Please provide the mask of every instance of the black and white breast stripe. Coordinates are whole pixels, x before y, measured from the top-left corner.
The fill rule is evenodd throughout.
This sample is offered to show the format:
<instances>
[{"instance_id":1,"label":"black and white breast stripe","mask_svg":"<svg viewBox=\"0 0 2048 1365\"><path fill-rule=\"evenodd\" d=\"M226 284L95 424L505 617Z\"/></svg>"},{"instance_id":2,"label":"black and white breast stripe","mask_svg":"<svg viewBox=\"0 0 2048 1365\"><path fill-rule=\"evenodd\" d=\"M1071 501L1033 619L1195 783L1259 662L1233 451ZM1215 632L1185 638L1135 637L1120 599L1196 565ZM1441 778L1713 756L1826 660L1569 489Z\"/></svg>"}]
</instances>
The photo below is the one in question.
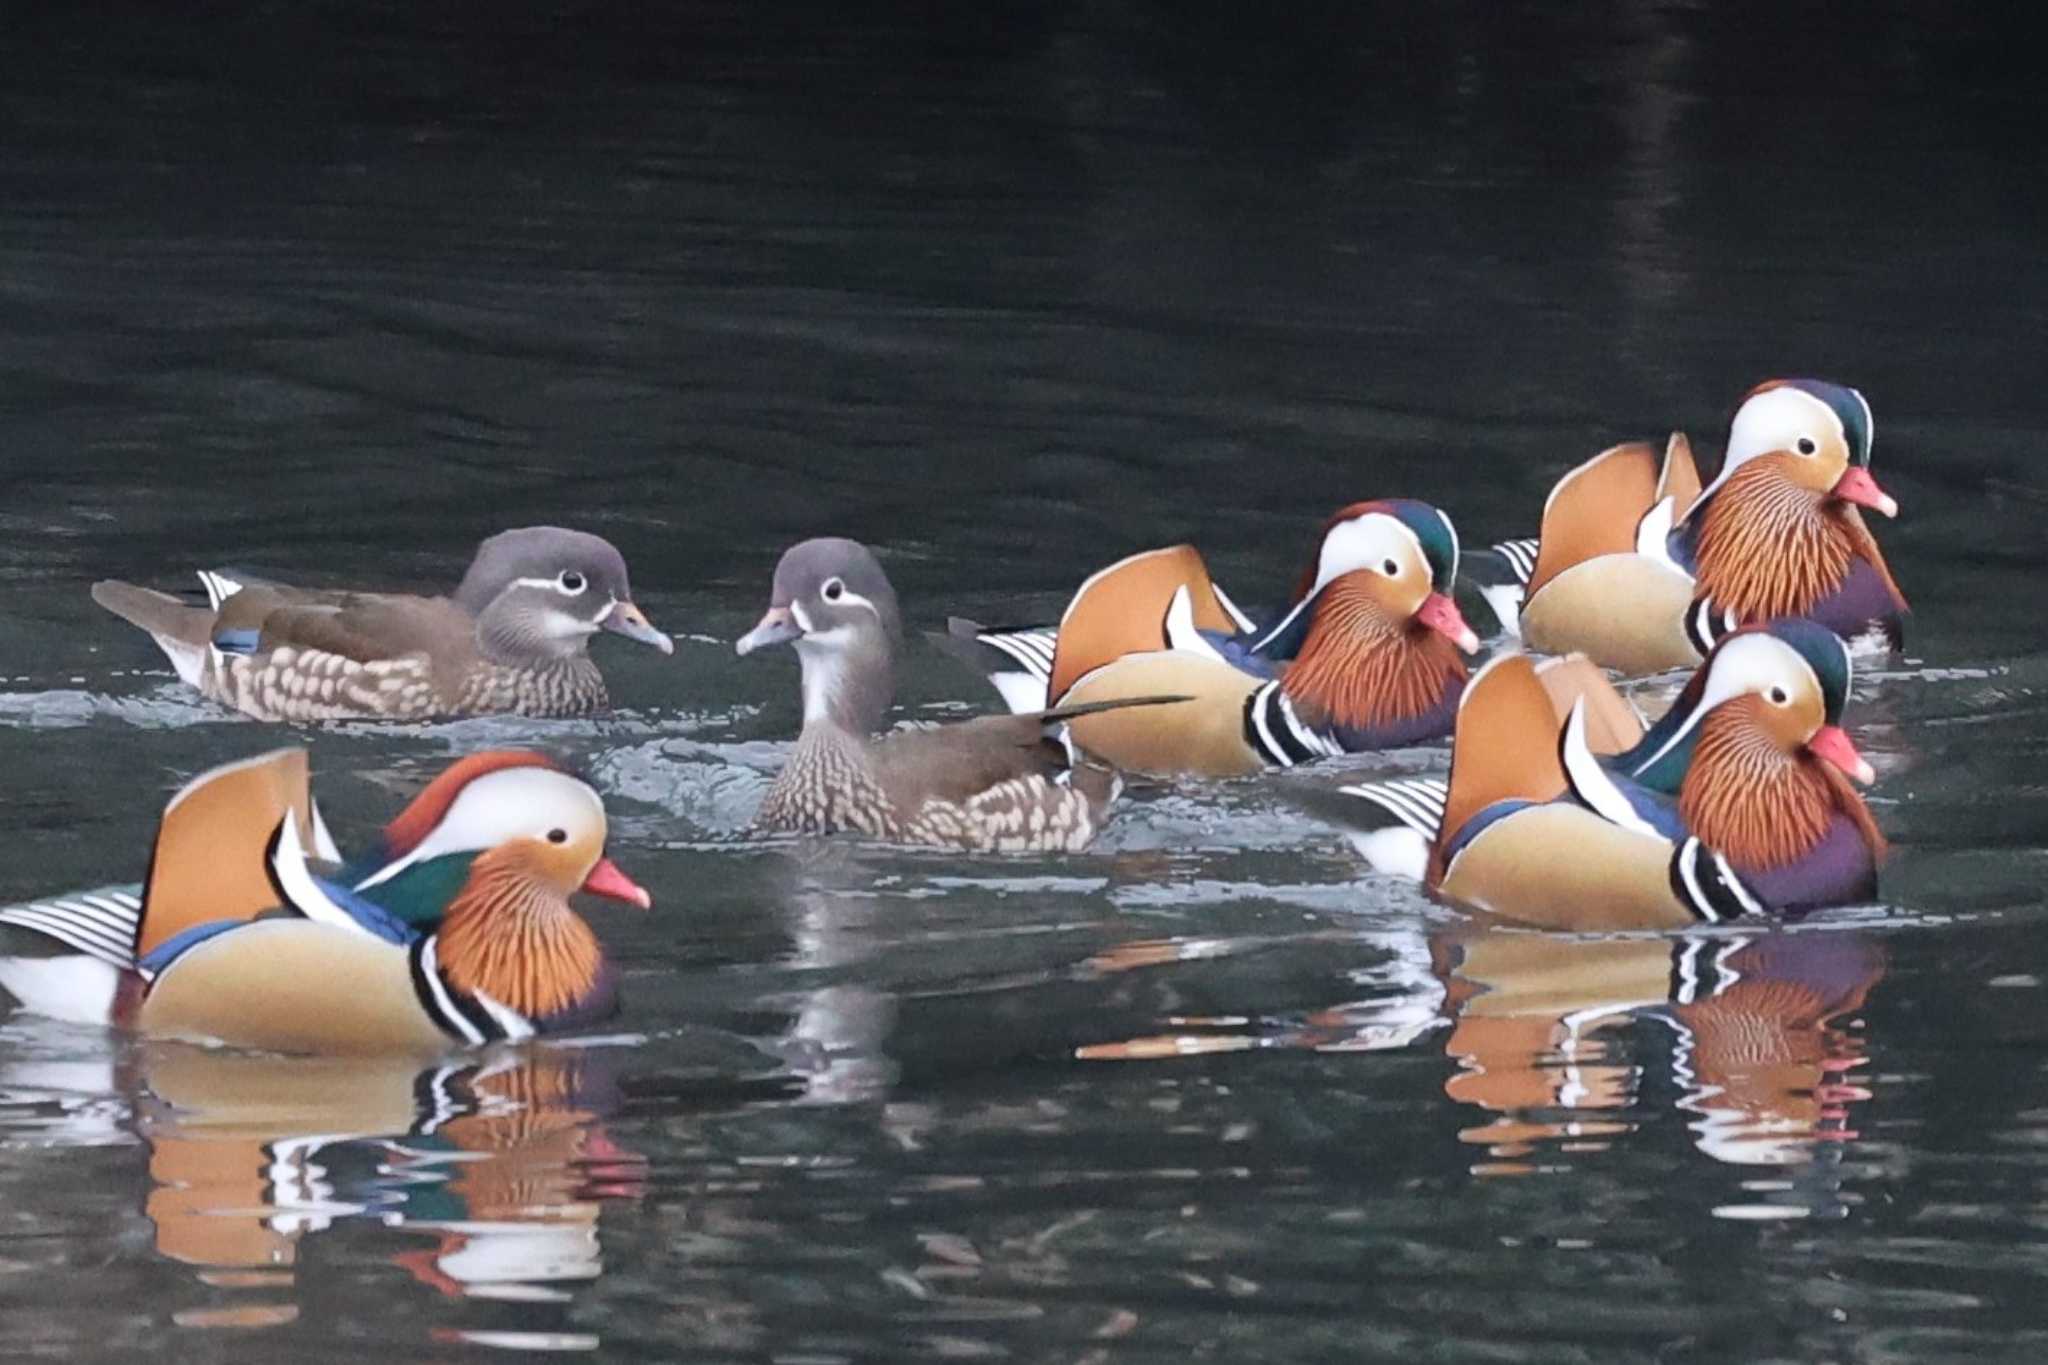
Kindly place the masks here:
<instances>
[{"instance_id":1,"label":"black and white breast stripe","mask_svg":"<svg viewBox=\"0 0 2048 1365\"><path fill-rule=\"evenodd\" d=\"M986 631L975 636L979 642L997 650L1016 662L1027 674L1041 681L1049 680L1052 668L1056 637L1056 631L1044 629L1022 629L1009 631Z\"/></svg>"},{"instance_id":2,"label":"black and white breast stripe","mask_svg":"<svg viewBox=\"0 0 2048 1365\"><path fill-rule=\"evenodd\" d=\"M1702 596L1696 600L1688 610L1684 619L1684 629L1689 642L1703 656L1709 653L1717 640L1737 629L1742 622L1732 609L1717 610L1709 597Z\"/></svg>"},{"instance_id":3,"label":"black and white breast stripe","mask_svg":"<svg viewBox=\"0 0 2048 1365\"><path fill-rule=\"evenodd\" d=\"M408 966L417 999L434 1024L452 1037L472 1045L501 1040L520 1040L534 1036L535 1029L528 1020L482 993L466 994L453 989L438 969L436 937L431 935L414 942L408 949Z\"/></svg>"},{"instance_id":4,"label":"black and white breast stripe","mask_svg":"<svg viewBox=\"0 0 2048 1365\"><path fill-rule=\"evenodd\" d=\"M1342 793L1362 799L1377 806L1426 839L1434 839L1441 827L1447 800L1447 782L1441 779L1423 778L1407 778L1339 787Z\"/></svg>"},{"instance_id":5,"label":"black and white breast stripe","mask_svg":"<svg viewBox=\"0 0 2048 1365\"><path fill-rule=\"evenodd\" d=\"M1533 572L1540 542L1534 537L1500 542L1493 545L1491 550L1504 561L1519 582L1526 586Z\"/></svg>"},{"instance_id":6,"label":"black and white breast stripe","mask_svg":"<svg viewBox=\"0 0 2048 1365\"><path fill-rule=\"evenodd\" d=\"M117 969L126 971L135 965L134 945L141 912L140 887L132 885L122 885L0 909L0 924L10 924L41 934Z\"/></svg>"},{"instance_id":7,"label":"black and white breast stripe","mask_svg":"<svg viewBox=\"0 0 2048 1365\"><path fill-rule=\"evenodd\" d=\"M1263 685L1246 698L1244 717L1244 732L1247 742L1267 763L1281 767L1291 767L1315 758L1337 755L1345 751L1335 741L1301 722L1277 680Z\"/></svg>"},{"instance_id":8,"label":"black and white breast stripe","mask_svg":"<svg viewBox=\"0 0 2048 1365\"><path fill-rule=\"evenodd\" d=\"M1732 919L1763 915L1764 906L1745 885L1720 853L1703 844L1697 836L1687 836L1675 849L1670 866L1670 881L1673 892L1687 909L1703 922L1718 923Z\"/></svg>"}]
</instances>

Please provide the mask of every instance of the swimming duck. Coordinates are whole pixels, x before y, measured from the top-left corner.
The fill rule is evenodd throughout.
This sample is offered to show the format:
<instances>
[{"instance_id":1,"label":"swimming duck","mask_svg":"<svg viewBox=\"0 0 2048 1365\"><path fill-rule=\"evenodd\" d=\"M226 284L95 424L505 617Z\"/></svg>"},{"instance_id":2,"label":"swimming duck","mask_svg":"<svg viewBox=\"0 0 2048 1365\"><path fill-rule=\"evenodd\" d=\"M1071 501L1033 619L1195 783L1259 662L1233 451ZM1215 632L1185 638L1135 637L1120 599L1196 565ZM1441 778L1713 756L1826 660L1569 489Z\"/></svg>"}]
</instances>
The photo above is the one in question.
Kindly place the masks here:
<instances>
[{"instance_id":1,"label":"swimming duck","mask_svg":"<svg viewBox=\"0 0 2048 1365\"><path fill-rule=\"evenodd\" d=\"M614 975L594 934L567 901L578 890L647 907L651 899L604 855L607 820L591 787L535 753L512 751L477 754L450 766L385 828L374 856L325 876L307 851L334 852L309 798L305 751L286 749L217 767L187 783L166 805L142 892L63 898L0 910L8 957L0 957L0 984L32 1010L72 1020L282 1052L420 1054L568 1029L606 1018L616 1010Z\"/></svg>"},{"instance_id":2,"label":"swimming duck","mask_svg":"<svg viewBox=\"0 0 2048 1365\"><path fill-rule=\"evenodd\" d=\"M1444 899L1544 927L1580 930L1679 926L1850 903L1871 898L1887 844L1850 779L1867 785L1875 776L1839 723L1852 678L1849 650L1835 633L1805 620L1739 628L1719 641L1668 712L1629 746L1602 754L1588 738L1588 716L1601 698L1577 695L1563 712L1528 655L1503 655L1477 674L1460 704L1448 783L1414 778L1342 788L1356 802L1336 817L1358 832L1353 840L1375 866L1418 878Z\"/></svg>"},{"instance_id":3,"label":"swimming duck","mask_svg":"<svg viewBox=\"0 0 2048 1365\"><path fill-rule=\"evenodd\" d=\"M483 541L452 597L296 589L228 571L201 571L207 607L113 579L93 585L96 603L151 634L184 681L209 698L260 720L405 719L502 713L542 716L582 715L610 704L602 676L586 650L591 635L608 631L671 654L674 645L632 601L627 569L619 550L598 535L545 526L508 530Z\"/></svg>"},{"instance_id":4,"label":"swimming duck","mask_svg":"<svg viewBox=\"0 0 2048 1365\"><path fill-rule=\"evenodd\" d=\"M895 659L903 634L895 592L869 549L849 539L820 537L786 550L774 572L770 606L757 625L735 644L742 657L772 645L792 644L800 660L804 723L794 749L755 816L757 828L806 833L858 832L885 841L984 851L1080 850L1097 834L1122 783L1112 771L1077 760L1061 733L1073 720L1105 708L1156 704L1162 697L1135 698L877 734L893 697Z\"/></svg>"},{"instance_id":5,"label":"swimming duck","mask_svg":"<svg viewBox=\"0 0 2048 1365\"><path fill-rule=\"evenodd\" d=\"M1064 706L1172 693L1192 698L1180 705L1095 714L1074 722L1075 742L1120 768L1149 774L1244 775L1331 755L1423 742L1447 733L1468 671L1461 656L1478 648L1450 594L1458 571L1458 539L1448 515L1426 502L1394 499L1351 504L1332 517L1284 615L1259 629L1212 580L1199 554L1186 544L1140 553L1102 570L1084 582L1055 629L992 630L956 618L949 628L958 648L970 645L1012 706L1048 695Z\"/></svg>"},{"instance_id":6,"label":"swimming duck","mask_svg":"<svg viewBox=\"0 0 2048 1365\"><path fill-rule=\"evenodd\" d=\"M1612 447L1565 475L1547 499L1538 540L1505 542L1475 559L1473 578L1503 621L1534 648L1557 653L1580 650L1598 663L1633 675L1695 665L1718 638L1740 625L1783 618L1808 617L1863 647L1897 647L1907 604L1862 516L1864 509L1895 517L1898 507L1869 474L1873 424L1869 404L1856 389L1813 379L1769 380L1746 395L1732 423L1722 469L1703 489L1685 436L1674 434L1662 455L1641 442Z\"/></svg>"}]
</instances>

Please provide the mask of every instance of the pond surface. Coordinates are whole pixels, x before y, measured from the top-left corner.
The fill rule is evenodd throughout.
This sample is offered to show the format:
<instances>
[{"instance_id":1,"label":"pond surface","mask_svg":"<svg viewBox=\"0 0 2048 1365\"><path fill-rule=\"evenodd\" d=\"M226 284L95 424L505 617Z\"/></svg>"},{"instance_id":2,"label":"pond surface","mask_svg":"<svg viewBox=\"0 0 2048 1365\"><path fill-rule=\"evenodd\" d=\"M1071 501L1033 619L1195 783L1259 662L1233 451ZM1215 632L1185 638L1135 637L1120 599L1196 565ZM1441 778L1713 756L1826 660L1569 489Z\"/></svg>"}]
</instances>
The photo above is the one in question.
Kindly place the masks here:
<instances>
[{"instance_id":1,"label":"pond surface","mask_svg":"<svg viewBox=\"0 0 2048 1365\"><path fill-rule=\"evenodd\" d=\"M1284 7L1104 2L842 12L831 6L339 5L11 14L0 195L0 901L139 877L164 795L192 772L291 738L310 745L323 806L347 846L450 758L484 744L538 744L592 772L613 811L614 852L657 908L591 912L626 976L616 1035L413 1071L143 1046L0 1014L0 1359L456 1360L516 1349L662 1361L2035 1360L2046 1354L2048 653L2043 644L2048 196L2030 45L1912 4L1824 25L1688 5ZM1269 781L1141 787L1088 854L1000 860L750 837L746 823L800 718L793 660L733 657L786 543L825 532L873 542L915 622L1052 619L1081 576L1129 549L1193 539L1242 599L1278 595L1335 506L1397 493L1443 501L1471 543L1528 532L1555 477L1601 446L1685 427L1710 461L1742 391L1786 372L1856 383L1877 410L1876 473L1905 510L1879 533L1915 609L1904 654L1860 675L1848 723L1881 775L1872 805L1895 846L1882 901L1778 931L1585 940L1490 932L1373 873ZM452 585L482 534L552 520L613 537L676 657L599 642L619 710L602 720L273 730L232 718L182 690L150 643L88 602L99 576L175 587L214 563L366 587ZM902 713L927 719L989 707L980 682L927 648L904 668ZM1346 761L1333 777L1442 771L1441 747Z\"/></svg>"}]
</instances>

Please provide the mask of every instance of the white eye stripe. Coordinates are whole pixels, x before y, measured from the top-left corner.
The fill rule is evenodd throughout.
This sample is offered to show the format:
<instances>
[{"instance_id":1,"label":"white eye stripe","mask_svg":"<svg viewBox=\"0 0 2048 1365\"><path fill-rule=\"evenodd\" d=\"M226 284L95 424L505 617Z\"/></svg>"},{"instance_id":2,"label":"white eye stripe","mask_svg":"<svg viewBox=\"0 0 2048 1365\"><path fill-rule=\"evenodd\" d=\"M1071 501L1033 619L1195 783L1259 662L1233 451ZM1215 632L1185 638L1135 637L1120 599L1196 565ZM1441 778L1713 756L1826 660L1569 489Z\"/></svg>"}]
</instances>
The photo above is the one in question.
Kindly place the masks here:
<instances>
[{"instance_id":1,"label":"white eye stripe","mask_svg":"<svg viewBox=\"0 0 2048 1365\"><path fill-rule=\"evenodd\" d=\"M551 828L562 827L603 840L606 828L602 801L586 783L553 769L520 765L483 774L466 784L437 824L415 849L356 886L357 891L383 882L409 866L449 853L481 851L520 837L542 838Z\"/></svg>"},{"instance_id":2,"label":"white eye stripe","mask_svg":"<svg viewBox=\"0 0 2048 1365\"><path fill-rule=\"evenodd\" d=\"M579 597L590 587L588 577L575 570L565 570L562 574L552 577L520 577L512 580L511 586L549 590L566 597ZM570 588L565 580L574 579L577 586Z\"/></svg>"},{"instance_id":3,"label":"white eye stripe","mask_svg":"<svg viewBox=\"0 0 2048 1365\"><path fill-rule=\"evenodd\" d=\"M1319 589L1346 573L1367 567L1381 568L1387 561L1400 565L1412 556L1428 564L1419 539L1410 528L1391 515L1375 511L1333 527L1324 539L1313 589Z\"/></svg>"},{"instance_id":4,"label":"white eye stripe","mask_svg":"<svg viewBox=\"0 0 2048 1365\"><path fill-rule=\"evenodd\" d=\"M1790 692L1803 679L1811 685L1814 696L1823 695L1819 680L1803 657L1783 641L1765 633L1734 638L1720 647L1713 660L1707 682L1697 706L1666 743L1633 768L1636 775L1646 771L1690 733L1719 705L1747 694L1767 695L1773 688L1788 692L1786 705L1790 704Z\"/></svg>"},{"instance_id":5,"label":"white eye stripe","mask_svg":"<svg viewBox=\"0 0 2048 1365\"><path fill-rule=\"evenodd\" d=\"M1802 438L1815 441L1817 454L1818 439L1832 433L1847 446L1847 435L1839 415L1826 403L1803 389L1785 385L1751 396L1737 412L1731 424L1723 468L1693 504L1694 509L1704 505L1708 495L1720 488L1737 468L1758 457L1781 451L1798 452L1797 444Z\"/></svg>"}]
</instances>

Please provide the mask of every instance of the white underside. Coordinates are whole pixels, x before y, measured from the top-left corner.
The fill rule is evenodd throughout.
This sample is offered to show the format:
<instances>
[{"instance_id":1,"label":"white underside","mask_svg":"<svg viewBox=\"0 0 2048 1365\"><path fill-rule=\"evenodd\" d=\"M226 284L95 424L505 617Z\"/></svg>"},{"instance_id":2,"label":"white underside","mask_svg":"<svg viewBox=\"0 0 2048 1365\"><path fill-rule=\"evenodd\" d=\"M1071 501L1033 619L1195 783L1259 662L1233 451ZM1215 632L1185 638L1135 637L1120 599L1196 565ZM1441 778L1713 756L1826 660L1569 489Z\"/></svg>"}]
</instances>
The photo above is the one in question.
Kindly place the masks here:
<instances>
[{"instance_id":1,"label":"white underside","mask_svg":"<svg viewBox=\"0 0 2048 1365\"><path fill-rule=\"evenodd\" d=\"M1361 856L1377 871L1418 881L1423 880L1426 870L1429 848L1428 841L1416 830L1403 826L1367 832L1347 832L1346 837Z\"/></svg>"},{"instance_id":2,"label":"white underside","mask_svg":"<svg viewBox=\"0 0 2048 1365\"><path fill-rule=\"evenodd\" d=\"M0 957L0 989L13 996L25 1010L70 1023L105 1026L110 1020L121 974L113 967L92 957L80 955L47 957Z\"/></svg>"},{"instance_id":3,"label":"white underside","mask_svg":"<svg viewBox=\"0 0 2048 1365\"><path fill-rule=\"evenodd\" d=\"M152 632L152 637L168 658L181 680L189 686L199 687L210 652L209 648L162 634Z\"/></svg>"},{"instance_id":4,"label":"white underside","mask_svg":"<svg viewBox=\"0 0 2048 1365\"><path fill-rule=\"evenodd\" d=\"M998 672L989 675L989 680L996 687L1008 709L1014 714L1026 714L1046 710L1049 704L1046 679L1023 672Z\"/></svg>"}]
</instances>

